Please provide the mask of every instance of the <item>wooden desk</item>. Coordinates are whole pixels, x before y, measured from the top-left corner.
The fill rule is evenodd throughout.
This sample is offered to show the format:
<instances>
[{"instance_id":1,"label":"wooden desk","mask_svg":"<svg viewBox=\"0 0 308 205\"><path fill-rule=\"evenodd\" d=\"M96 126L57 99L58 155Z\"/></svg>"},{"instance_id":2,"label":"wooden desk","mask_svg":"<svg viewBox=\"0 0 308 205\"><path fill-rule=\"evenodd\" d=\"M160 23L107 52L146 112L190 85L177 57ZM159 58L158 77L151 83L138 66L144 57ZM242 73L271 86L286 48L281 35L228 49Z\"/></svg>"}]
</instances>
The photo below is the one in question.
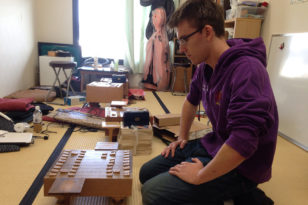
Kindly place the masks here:
<instances>
[{"instance_id":1,"label":"wooden desk","mask_svg":"<svg viewBox=\"0 0 308 205\"><path fill-rule=\"evenodd\" d=\"M112 70L111 68L107 67L99 68L95 69L92 67L81 67L77 69L80 71L81 81L81 93L85 88L86 84L96 80L92 80L92 77L99 78L98 80L101 78L105 77L107 78L111 78L113 74L125 74L127 78L130 71L130 68L129 68L125 66L120 66L119 64L118 71ZM85 81L86 76L87 74L88 78L87 81Z\"/></svg>"}]
</instances>

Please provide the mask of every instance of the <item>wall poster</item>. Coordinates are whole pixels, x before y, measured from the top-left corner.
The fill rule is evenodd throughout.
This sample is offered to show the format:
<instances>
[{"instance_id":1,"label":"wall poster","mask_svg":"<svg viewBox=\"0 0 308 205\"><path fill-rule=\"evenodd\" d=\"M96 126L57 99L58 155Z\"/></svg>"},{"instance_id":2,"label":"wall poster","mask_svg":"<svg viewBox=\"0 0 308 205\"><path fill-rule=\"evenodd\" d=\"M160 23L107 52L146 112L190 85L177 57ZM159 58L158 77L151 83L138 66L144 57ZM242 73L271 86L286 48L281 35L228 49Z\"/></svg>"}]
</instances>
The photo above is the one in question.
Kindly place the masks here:
<instances>
[{"instance_id":1,"label":"wall poster","mask_svg":"<svg viewBox=\"0 0 308 205\"><path fill-rule=\"evenodd\" d=\"M308 0L290 0L290 3L293 4L305 3L306 2L307 4Z\"/></svg>"}]
</instances>

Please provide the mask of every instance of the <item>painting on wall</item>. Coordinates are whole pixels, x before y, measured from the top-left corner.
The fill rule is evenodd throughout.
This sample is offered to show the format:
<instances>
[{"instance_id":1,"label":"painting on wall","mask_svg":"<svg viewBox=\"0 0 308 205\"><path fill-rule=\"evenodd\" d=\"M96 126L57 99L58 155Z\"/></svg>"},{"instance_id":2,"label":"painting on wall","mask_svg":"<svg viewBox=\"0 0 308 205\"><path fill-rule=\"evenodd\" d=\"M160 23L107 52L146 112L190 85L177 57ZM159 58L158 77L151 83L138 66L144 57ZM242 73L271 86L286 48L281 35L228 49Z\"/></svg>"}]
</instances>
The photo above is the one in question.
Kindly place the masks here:
<instances>
[{"instance_id":1,"label":"painting on wall","mask_svg":"<svg viewBox=\"0 0 308 205\"><path fill-rule=\"evenodd\" d=\"M290 0L290 3L293 4L305 3L306 2L307 4L308 0Z\"/></svg>"}]
</instances>

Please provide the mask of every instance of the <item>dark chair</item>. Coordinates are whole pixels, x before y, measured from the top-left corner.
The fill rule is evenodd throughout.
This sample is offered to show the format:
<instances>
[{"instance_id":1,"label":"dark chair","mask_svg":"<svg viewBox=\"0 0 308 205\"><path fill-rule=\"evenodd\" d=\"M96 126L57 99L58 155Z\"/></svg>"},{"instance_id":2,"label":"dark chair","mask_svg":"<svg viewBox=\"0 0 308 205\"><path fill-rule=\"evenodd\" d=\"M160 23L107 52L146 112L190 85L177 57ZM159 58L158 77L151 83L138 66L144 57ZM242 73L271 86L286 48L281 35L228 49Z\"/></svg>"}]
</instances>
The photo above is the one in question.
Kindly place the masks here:
<instances>
[{"instance_id":1,"label":"dark chair","mask_svg":"<svg viewBox=\"0 0 308 205\"><path fill-rule=\"evenodd\" d=\"M68 97L69 89L70 87L73 92L75 96L75 92L74 90L70 84L73 71L75 68L77 64L76 62L66 61L51 61L49 64L52 68L55 74L55 79L53 84L46 97L46 101L48 98L50 93L53 89L56 90L55 88L55 86L58 81L60 93L60 97L63 98L62 91L62 84L65 82L67 83L66 90L66 97ZM61 83L59 76L61 69L65 76L65 80L64 82ZM66 70L69 70L69 74L66 73Z\"/></svg>"}]
</instances>

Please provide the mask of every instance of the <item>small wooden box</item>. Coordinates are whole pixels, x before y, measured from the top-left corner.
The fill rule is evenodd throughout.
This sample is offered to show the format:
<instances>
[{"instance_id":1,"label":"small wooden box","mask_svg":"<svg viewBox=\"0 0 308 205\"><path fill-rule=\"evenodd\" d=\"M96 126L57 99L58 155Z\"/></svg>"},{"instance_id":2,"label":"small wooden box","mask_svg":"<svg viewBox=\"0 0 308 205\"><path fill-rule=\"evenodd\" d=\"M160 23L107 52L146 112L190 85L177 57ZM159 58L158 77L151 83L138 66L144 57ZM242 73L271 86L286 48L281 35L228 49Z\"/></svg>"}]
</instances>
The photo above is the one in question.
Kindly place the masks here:
<instances>
[{"instance_id":1,"label":"small wooden box","mask_svg":"<svg viewBox=\"0 0 308 205\"><path fill-rule=\"evenodd\" d=\"M180 124L180 120L181 114L165 114L163 115L155 115L154 118L154 124L155 124L159 127L167 126L178 125Z\"/></svg>"}]
</instances>

